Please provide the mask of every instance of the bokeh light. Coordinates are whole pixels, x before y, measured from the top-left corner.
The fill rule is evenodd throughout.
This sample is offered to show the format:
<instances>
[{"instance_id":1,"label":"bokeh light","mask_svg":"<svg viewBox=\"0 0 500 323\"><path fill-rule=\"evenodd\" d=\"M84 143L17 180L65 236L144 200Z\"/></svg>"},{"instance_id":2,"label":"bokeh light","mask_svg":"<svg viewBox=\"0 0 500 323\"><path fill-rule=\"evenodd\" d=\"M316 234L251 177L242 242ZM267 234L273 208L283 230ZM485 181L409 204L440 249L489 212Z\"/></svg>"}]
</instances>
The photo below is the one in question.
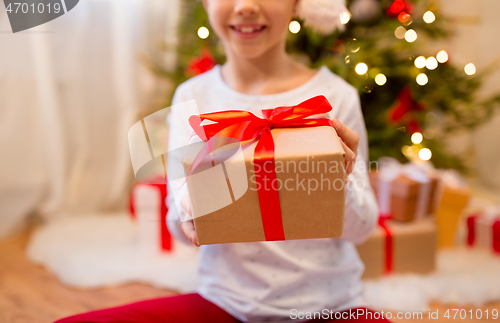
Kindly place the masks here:
<instances>
[{"instance_id":1,"label":"bokeh light","mask_svg":"<svg viewBox=\"0 0 500 323\"><path fill-rule=\"evenodd\" d=\"M418 153L419 158L425 161L430 160L432 156L432 153L430 149L426 148L422 148Z\"/></svg>"},{"instance_id":2,"label":"bokeh light","mask_svg":"<svg viewBox=\"0 0 500 323\"><path fill-rule=\"evenodd\" d=\"M419 144L421 143L423 139L423 135L421 134L422 133L416 132L412 134L411 139L412 143L415 144Z\"/></svg>"},{"instance_id":3,"label":"bokeh light","mask_svg":"<svg viewBox=\"0 0 500 323\"><path fill-rule=\"evenodd\" d=\"M474 64L470 63L466 65L464 69L466 74L468 75L472 75L476 73L476 68Z\"/></svg>"},{"instance_id":4,"label":"bokeh light","mask_svg":"<svg viewBox=\"0 0 500 323\"><path fill-rule=\"evenodd\" d=\"M395 33L396 38L400 39L404 39L406 33L406 29L402 26L400 26L396 28Z\"/></svg>"},{"instance_id":5,"label":"bokeh light","mask_svg":"<svg viewBox=\"0 0 500 323\"><path fill-rule=\"evenodd\" d=\"M295 34L299 32L301 28L301 27L299 22L294 20L289 23L289 30L290 32Z\"/></svg>"},{"instance_id":6,"label":"bokeh light","mask_svg":"<svg viewBox=\"0 0 500 323\"><path fill-rule=\"evenodd\" d=\"M428 57L426 61L426 66L429 70L433 70L437 68L438 66L438 61L433 57Z\"/></svg>"},{"instance_id":7,"label":"bokeh light","mask_svg":"<svg viewBox=\"0 0 500 323\"><path fill-rule=\"evenodd\" d=\"M424 68L426 65L426 58L424 56L420 56L416 58L414 63L417 68Z\"/></svg>"},{"instance_id":8,"label":"bokeh light","mask_svg":"<svg viewBox=\"0 0 500 323\"><path fill-rule=\"evenodd\" d=\"M407 31L406 32L404 37L407 42L414 42L417 38L417 33L412 29L411 29Z\"/></svg>"},{"instance_id":9,"label":"bokeh light","mask_svg":"<svg viewBox=\"0 0 500 323\"><path fill-rule=\"evenodd\" d=\"M441 50L437 55L436 57L439 63L443 63L447 62L449 57L448 56L447 52L445 50Z\"/></svg>"},{"instance_id":10,"label":"bokeh light","mask_svg":"<svg viewBox=\"0 0 500 323\"><path fill-rule=\"evenodd\" d=\"M343 25L344 23L344 25L348 23L350 19L350 14L347 12L343 12L340 16L340 20Z\"/></svg>"},{"instance_id":11,"label":"bokeh light","mask_svg":"<svg viewBox=\"0 0 500 323\"><path fill-rule=\"evenodd\" d=\"M424 73L422 73L418 75L416 79L417 84L421 85L422 86L426 85L428 82L428 78L426 74Z\"/></svg>"},{"instance_id":12,"label":"bokeh light","mask_svg":"<svg viewBox=\"0 0 500 323\"><path fill-rule=\"evenodd\" d=\"M209 36L209 32L208 28L207 28L203 26L199 28L197 33L199 37L199 38L204 39L205 39Z\"/></svg>"},{"instance_id":13,"label":"bokeh light","mask_svg":"<svg viewBox=\"0 0 500 323\"><path fill-rule=\"evenodd\" d=\"M366 74L366 73L368 70L368 66L364 63L360 63L356 65L355 70L357 74L361 75Z\"/></svg>"},{"instance_id":14,"label":"bokeh light","mask_svg":"<svg viewBox=\"0 0 500 323\"><path fill-rule=\"evenodd\" d=\"M436 18L435 17L434 13L430 11L428 11L424 13L423 18L424 21L429 24L435 21Z\"/></svg>"},{"instance_id":15,"label":"bokeh light","mask_svg":"<svg viewBox=\"0 0 500 323\"><path fill-rule=\"evenodd\" d=\"M381 74L376 75L375 79L375 83L380 86L384 86L382 85L386 84L387 80L386 76L384 74L380 73Z\"/></svg>"}]
</instances>

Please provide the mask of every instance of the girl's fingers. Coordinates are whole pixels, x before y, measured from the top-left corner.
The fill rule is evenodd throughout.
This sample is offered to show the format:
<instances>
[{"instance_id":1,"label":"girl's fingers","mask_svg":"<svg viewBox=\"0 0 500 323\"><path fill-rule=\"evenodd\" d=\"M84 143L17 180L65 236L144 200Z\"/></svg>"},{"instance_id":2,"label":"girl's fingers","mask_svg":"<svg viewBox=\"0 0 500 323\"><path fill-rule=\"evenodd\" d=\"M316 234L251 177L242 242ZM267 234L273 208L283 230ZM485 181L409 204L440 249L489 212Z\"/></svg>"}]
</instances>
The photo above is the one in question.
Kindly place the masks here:
<instances>
[{"instance_id":1,"label":"girl's fingers","mask_svg":"<svg viewBox=\"0 0 500 323\"><path fill-rule=\"evenodd\" d=\"M194 245L199 246L197 242L195 230L193 221L191 220L182 223L182 229L184 233L188 238Z\"/></svg>"},{"instance_id":2,"label":"girl's fingers","mask_svg":"<svg viewBox=\"0 0 500 323\"><path fill-rule=\"evenodd\" d=\"M186 212L186 214L187 212L192 219L191 203L190 202L189 195L187 192L183 197L181 201L181 205Z\"/></svg>"},{"instance_id":3,"label":"girl's fingers","mask_svg":"<svg viewBox=\"0 0 500 323\"><path fill-rule=\"evenodd\" d=\"M344 149L345 153L345 167L346 175L350 174L353 170L354 164L357 156L342 140L341 143Z\"/></svg>"},{"instance_id":4,"label":"girl's fingers","mask_svg":"<svg viewBox=\"0 0 500 323\"><path fill-rule=\"evenodd\" d=\"M332 122L338 135L352 151L356 154L357 152L359 141L359 135L354 131L348 127L344 125L339 121L337 119L333 119Z\"/></svg>"}]
</instances>

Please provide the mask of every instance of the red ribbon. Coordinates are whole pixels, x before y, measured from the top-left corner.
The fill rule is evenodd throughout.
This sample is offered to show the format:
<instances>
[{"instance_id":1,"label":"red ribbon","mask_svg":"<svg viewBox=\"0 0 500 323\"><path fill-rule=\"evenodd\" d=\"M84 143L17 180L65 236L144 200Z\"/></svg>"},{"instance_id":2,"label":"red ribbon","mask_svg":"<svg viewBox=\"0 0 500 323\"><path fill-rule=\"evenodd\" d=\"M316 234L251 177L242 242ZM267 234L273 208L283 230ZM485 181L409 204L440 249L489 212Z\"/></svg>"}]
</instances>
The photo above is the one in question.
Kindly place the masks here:
<instances>
[{"instance_id":1,"label":"red ribbon","mask_svg":"<svg viewBox=\"0 0 500 323\"><path fill-rule=\"evenodd\" d=\"M478 216L478 214L474 214L474 215L468 217L467 220L467 226L468 230L467 243L468 246L473 246L475 241L475 223Z\"/></svg>"},{"instance_id":2,"label":"red ribbon","mask_svg":"<svg viewBox=\"0 0 500 323\"><path fill-rule=\"evenodd\" d=\"M469 246L473 246L475 242L476 222L477 218L482 215L479 214L481 213L477 213L472 215L467 218L467 226L468 230L467 243ZM500 253L500 220L495 220L492 224L492 248L495 253Z\"/></svg>"},{"instance_id":3,"label":"red ribbon","mask_svg":"<svg viewBox=\"0 0 500 323\"><path fill-rule=\"evenodd\" d=\"M247 111L231 110L190 116L189 122L194 131L201 139L212 143L212 149L215 150L236 140L241 142L254 139L258 140L254 153L254 166L257 182L259 201L265 237L267 241L285 240L280 204L277 186L272 184L276 182L275 159L275 149L274 142L271 132L272 128L292 128L326 126L333 126L332 121L326 117L308 118L312 116L329 112L332 108L326 97L321 95L309 99L294 106L284 106L262 110L264 118L260 118ZM188 177L210 152L210 147L203 147L191 166ZM206 125L200 125L206 119L217 123ZM266 180L271 184L269 189L266 184ZM214 142L212 138L220 139Z\"/></svg>"},{"instance_id":4,"label":"red ribbon","mask_svg":"<svg viewBox=\"0 0 500 323\"><path fill-rule=\"evenodd\" d=\"M387 223L390 218L390 215L384 214L380 214L378 224L383 229L385 237L385 263L384 274L388 274L392 273L393 269L393 246L392 233Z\"/></svg>"},{"instance_id":5,"label":"red ribbon","mask_svg":"<svg viewBox=\"0 0 500 323\"><path fill-rule=\"evenodd\" d=\"M495 253L500 253L500 220L496 220L493 224L492 231L493 229L492 236L493 249Z\"/></svg>"},{"instance_id":6,"label":"red ribbon","mask_svg":"<svg viewBox=\"0 0 500 323\"><path fill-rule=\"evenodd\" d=\"M167 188L166 184L136 184L139 185L147 185L151 186L156 187L160 190L161 197L159 214L160 220L160 238L159 245L162 250L167 252L172 251L173 240L167 226L166 218L168 210L166 203L167 192ZM131 216L134 220L137 220L137 216L135 210L135 199L132 188L129 200L129 208Z\"/></svg>"},{"instance_id":7,"label":"red ribbon","mask_svg":"<svg viewBox=\"0 0 500 323\"><path fill-rule=\"evenodd\" d=\"M497 253L500 253L500 220L496 220L493 224L493 251Z\"/></svg>"}]
</instances>

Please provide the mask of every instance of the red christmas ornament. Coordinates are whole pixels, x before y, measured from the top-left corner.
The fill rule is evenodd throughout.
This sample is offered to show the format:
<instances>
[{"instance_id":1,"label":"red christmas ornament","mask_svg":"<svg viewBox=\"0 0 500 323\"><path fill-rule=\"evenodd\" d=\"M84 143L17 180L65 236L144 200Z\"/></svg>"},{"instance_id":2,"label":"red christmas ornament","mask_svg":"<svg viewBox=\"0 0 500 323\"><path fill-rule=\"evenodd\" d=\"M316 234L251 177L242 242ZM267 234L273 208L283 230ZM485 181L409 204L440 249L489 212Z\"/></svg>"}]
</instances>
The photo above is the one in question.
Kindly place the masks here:
<instances>
[{"instance_id":1,"label":"red christmas ornament","mask_svg":"<svg viewBox=\"0 0 500 323\"><path fill-rule=\"evenodd\" d=\"M210 70L215 66L216 62L212 55L208 49L203 49L199 57L193 58L190 62L187 68L185 73L189 76L193 76L198 75Z\"/></svg>"},{"instance_id":2,"label":"red christmas ornament","mask_svg":"<svg viewBox=\"0 0 500 323\"><path fill-rule=\"evenodd\" d=\"M389 123L396 124L406 123L406 127L408 132L412 133L417 132L421 132L421 129L420 125L415 117L415 114L421 111L425 110L425 106L422 104L414 100L410 88L406 85L400 92L397 97L397 103L389 110L388 119Z\"/></svg>"},{"instance_id":3,"label":"red christmas ornament","mask_svg":"<svg viewBox=\"0 0 500 323\"><path fill-rule=\"evenodd\" d=\"M407 123L406 127L408 132L412 134L416 132L422 133L422 129L420 125L416 119L412 117L408 123Z\"/></svg>"},{"instance_id":4,"label":"red christmas ornament","mask_svg":"<svg viewBox=\"0 0 500 323\"><path fill-rule=\"evenodd\" d=\"M400 13L405 12L407 14L411 14L413 11L413 5L410 1L404 0L396 0L387 8L386 12L388 17L394 18L399 17Z\"/></svg>"}]
</instances>

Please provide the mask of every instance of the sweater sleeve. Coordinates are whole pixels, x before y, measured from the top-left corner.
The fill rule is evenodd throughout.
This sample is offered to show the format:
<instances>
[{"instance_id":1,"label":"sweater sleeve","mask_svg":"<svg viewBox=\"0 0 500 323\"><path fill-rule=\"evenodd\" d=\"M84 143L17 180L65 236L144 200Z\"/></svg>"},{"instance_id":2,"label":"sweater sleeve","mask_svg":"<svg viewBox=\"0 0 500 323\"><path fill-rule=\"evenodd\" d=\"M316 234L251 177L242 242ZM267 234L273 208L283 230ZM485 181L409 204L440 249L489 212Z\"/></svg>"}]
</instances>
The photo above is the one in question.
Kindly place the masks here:
<instances>
[{"instance_id":1,"label":"sweater sleeve","mask_svg":"<svg viewBox=\"0 0 500 323\"><path fill-rule=\"evenodd\" d=\"M351 241L356 244L364 242L372 233L378 221L378 206L368 178L368 150L367 133L361 109L359 94L355 88L350 87L346 100L339 112L337 119L345 125L355 131L359 136L359 143L357 157L352 173L348 175L348 183L346 189L345 214L343 234L341 238Z\"/></svg>"},{"instance_id":2,"label":"sweater sleeve","mask_svg":"<svg viewBox=\"0 0 500 323\"><path fill-rule=\"evenodd\" d=\"M191 111L188 104L180 104L190 100L182 84L176 90L173 96L171 110L167 118L167 123L169 127L168 153L167 160L167 175L169 180L167 198L166 202L168 207L167 220L167 225L170 232L176 239L191 246L192 244L182 231L180 217L185 218L186 214L185 210L181 206L180 202L187 190L187 185L185 184L181 187L182 179L179 180L179 168L175 165L179 166L182 155L183 147L188 146L191 130L188 121L189 116L197 111ZM172 179L178 179L173 182Z\"/></svg>"}]
</instances>

